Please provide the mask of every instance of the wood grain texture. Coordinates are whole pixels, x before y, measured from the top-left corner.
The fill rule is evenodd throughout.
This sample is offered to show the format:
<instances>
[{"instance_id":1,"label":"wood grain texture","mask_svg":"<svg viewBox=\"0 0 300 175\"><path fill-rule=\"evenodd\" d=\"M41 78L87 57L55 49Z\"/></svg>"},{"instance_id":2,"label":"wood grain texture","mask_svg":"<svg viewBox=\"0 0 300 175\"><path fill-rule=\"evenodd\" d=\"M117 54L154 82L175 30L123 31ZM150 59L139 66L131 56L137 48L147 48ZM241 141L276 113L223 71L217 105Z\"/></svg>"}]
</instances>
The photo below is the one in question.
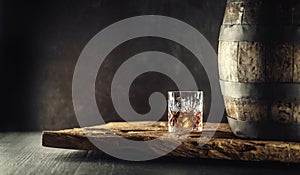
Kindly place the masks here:
<instances>
[{"instance_id":1,"label":"wood grain texture","mask_svg":"<svg viewBox=\"0 0 300 175\"><path fill-rule=\"evenodd\" d=\"M224 16L223 23L224 24L232 25L235 24L242 24L243 17L244 11L244 3L230 3L228 4L227 4Z\"/></svg>"},{"instance_id":2,"label":"wood grain texture","mask_svg":"<svg viewBox=\"0 0 300 175\"><path fill-rule=\"evenodd\" d=\"M300 84L300 46L299 41L291 40L287 38L280 38L280 34L272 35L273 38L265 40L262 38L257 38L256 35L249 34L248 30L243 29L247 26L254 27L258 27L254 33L259 33L261 28L265 28L267 33L271 33L273 29L280 27L298 27L299 21L299 17L300 1L291 0L261 1L243 1L228 1L226 7L223 22L223 26L222 31L226 25L226 35L231 36L238 36L225 38L220 35L219 48L219 71L220 79L225 81L242 83L265 84L273 83L275 88L277 84L288 83ZM288 99L277 99L273 100L267 99L259 99L254 94L238 99L228 94L226 95L231 97L225 97L225 102L227 114L231 117L243 121L251 121L268 120L286 124L295 123L299 124L299 99L296 95ZM233 28L239 27L239 33ZM248 37L239 37L244 35ZM278 41L273 39L278 38ZM264 33L261 37L265 36Z\"/></svg>"},{"instance_id":3,"label":"wood grain texture","mask_svg":"<svg viewBox=\"0 0 300 175\"><path fill-rule=\"evenodd\" d=\"M293 117L294 121L297 121L295 122L300 123L300 100L297 100L294 106L293 112L293 116L294 118Z\"/></svg>"},{"instance_id":4,"label":"wood grain texture","mask_svg":"<svg viewBox=\"0 0 300 175\"><path fill-rule=\"evenodd\" d=\"M248 98L233 98L224 96L225 103L226 109L227 114L232 118L242 121L264 121L271 120L279 123L294 124L300 124L300 101L295 99L290 99L275 101L271 103L264 101L256 99Z\"/></svg>"},{"instance_id":5,"label":"wood grain texture","mask_svg":"<svg viewBox=\"0 0 300 175\"><path fill-rule=\"evenodd\" d=\"M82 151L67 150L57 149L55 150L43 147L42 148L40 144L41 136L40 132L29 132L27 133L5 133L5 137L0 140L0 170L2 175L11 174L74 174L77 168L80 164L80 161L70 163L69 161L78 157L84 157L87 153ZM76 156L72 153L78 152Z\"/></svg>"},{"instance_id":6,"label":"wood grain texture","mask_svg":"<svg viewBox=\"0 0 300 175\"><path fill-rule=\"evenodd\" d=\"M300 83L300 42L298 42L294 44L294 69L293 82L298 83Z\"/></svg>"},{"instance_id":7,"label":"wood grain texture","mask_svg":"<svg viewBox=\"0 0 300 175\"><path fill-rule=\"evenodd\" d=\"M238 82L237 58L238 46L239 43L237 42L231 42L221 41L219 42L218 61L219 71L220 75L220 79L223 80L229 81Z\"/></svg>"},{"instance_id":8,"label":"wood grain texture","mask_svg":"<svg viewBox=\"0 0 300 175\"><path fill-rule=\"evenodd\" d=\"M257 42L239 42L238 58L238 80L239 82L250 83L260 83L265 82L265 46L263 43Z\"/></svg>"},{"instance_id":9,"label":"wood grain texture","mask_svg":"<svg viewBox=\"0 0 300 175\"><path fill-rule=\"evenodd\" d=\"M212 139L207 142L204 146L199 146L200 138L199 139L200 133L191 133L187 139L178 147L170 153L167 156L184 157L204 158L217 159L233 160L256 161L272 161L287 162L300 163L300 143L296 142L267 141L249 140L245 140L234 137L229 128L228 124L223 123L219 125L211 123L205 123L205 131L211 132L212 128L218 127L218 130L215 134ZM43 131L43 146L61 148L92 150L96 150L95 146L88 141L87 137L106 140L116 138L116 134L128 139L143 141L157 138L163 134L167 133L167 122L161 122L152 123L146 122L133 122L129 123L125 122L117 122L104 125L84 128L79 128L56 131ZM178 135L174 134L169 140L162 140L160 141L171 143L178 140ZM114 134L109 133L108 130L112 131Z\"/></svg>"},{"instance_id":10,"label":"wood grain texture","mask_svg":"<svg viewBox=\"0 0 300 175\"><path fill-rule=\"evenodd\" d=\"M282 123L297 123L297 120L294 120L297 118L294 118L293 112L295 105L296 102L293 100L282 100L284 101L280 101L274 102L271 106L271 115L273 120Z\"/></svg>"},{"instance_id":11,"label":"wood grain texture","mask_svg":"<svg viewBox=\"0 0 300 175\"><path fill-rule=\"evenodd\" d=\"M116 159L99 151L71 150L43 147L41 144L41 132L20 132L18 133L0 133L0 174L5 175L20 174L24 175L45 174L51 174L55 175L68 174L81 175L85 174L106 175L112 174L133 175L138 175L169 174L176 175L182 174L197 175L201 174L220 175L260 174L263 172L274 175L280 175L285 174L294 175L298 175L300 170L300 164L290 164L270 162L252 162L219 160L197 159L182 158L169 156L149 161L141 162L133 162Z\"/></svg>"},{"instance_id":12,"label":"wood grain texture","mask_svg":"<svg viewBox=\"0 0 300 175\"><path fill-rule=\"evenodd\" d=\"M289 1L283 0L278 0L276 1L249 1L231 2L227 3L223 21L223 24L230 25L238 25L242 24L249 25L262 25L269 24L273 25L280 24L285 24L289 25L294 24L298 24L299 17L299 13L295 10L299 10L299 2L290 0ZM268 8L271 6L273 8Z\"/></svg>"},{"instance_id":13,"label":"wood grain texture","mask_svg":"<svg viewBox=\"0 0 300 175\"><path fill-rule=\"evenodd\" d=\"M292 83L293 81L293 43L274 43L268 45L267 52L266 70L267 72L266 76L267 82L273 82L288 83Z\"/></svg>"},{"instance_id":14,"label":"wood grain texture","mask_svg":"<svg viewBox=\"0 0 300 175\"><path fill-rule=\"evenodd\" d=\"M263 102L256 99L246 98L238 98L224 97L225 101L226 111L229 116L235 119L237 119L243 121L263 121L267 119L266 113L267 115L268 111L268 105Z\"/></svg>"}]
</instances>

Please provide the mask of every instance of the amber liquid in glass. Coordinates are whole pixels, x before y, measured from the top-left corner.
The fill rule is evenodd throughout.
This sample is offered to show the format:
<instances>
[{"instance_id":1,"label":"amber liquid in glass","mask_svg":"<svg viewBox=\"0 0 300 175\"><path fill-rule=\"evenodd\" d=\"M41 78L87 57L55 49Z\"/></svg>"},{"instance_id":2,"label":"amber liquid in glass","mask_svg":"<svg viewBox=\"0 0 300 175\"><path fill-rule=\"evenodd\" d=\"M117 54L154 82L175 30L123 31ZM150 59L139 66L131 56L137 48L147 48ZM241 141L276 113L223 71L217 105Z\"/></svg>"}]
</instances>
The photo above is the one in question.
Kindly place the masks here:
<instances>
[{"instance_id":1,"label":"amber liquid in glass","mask_svg":"<svg viewBox=\"0 0 300 175\"><path fill-rule=\"evenodd\" d=\"M178 111L170 111L168 114L169 126L169 130L171 130L173 132L185 130L186 131L196 131L201 132L203 123L202 122L202 113L200 112L188 111L184 112Z\"/></svg>"}]
</instances>

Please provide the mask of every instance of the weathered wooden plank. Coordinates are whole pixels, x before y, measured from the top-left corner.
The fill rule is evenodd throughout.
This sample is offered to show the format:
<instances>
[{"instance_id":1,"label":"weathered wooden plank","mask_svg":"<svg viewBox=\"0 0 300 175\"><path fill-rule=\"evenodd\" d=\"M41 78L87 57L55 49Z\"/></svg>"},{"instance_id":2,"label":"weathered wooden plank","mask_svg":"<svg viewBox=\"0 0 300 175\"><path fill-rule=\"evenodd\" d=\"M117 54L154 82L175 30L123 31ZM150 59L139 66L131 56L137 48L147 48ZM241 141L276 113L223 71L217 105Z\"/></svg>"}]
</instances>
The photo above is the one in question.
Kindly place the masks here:
<instances>
[{"instance_id":1,"label":"weathered wooden plank","mask_svg":"<svg viewBox=\"0 0 300 175\"><path fill-rule=\"evenodd\" d=\"M69 161L80 158L84 158L87 152L87 151L64 150L62 149L54 149L42 147L40 142L41 140L41 132L28 132L26 133L6 133L4 138L0 139L0 167L1 175L12 174L25 174L23 175L32 174L74 174L78 166L81 162L79 161Z\"/></svg>"},{"instance_id":2,"label":"weathered wooden plank","mask_svg":"<svg viewBox=\"0 0 300 175\"><path fill-rule=\"evenodd\" d=\"M16 133L12 133L1 139L0 144L1 142L0 151L0 168L1 172L8 172L11 174L15 174L16 168L19 168L19 164L29 155L26 153L22 154L22 152L27 145L30 145L30 139L28 139L20 137L20 134ZM11 154L14 153L14 159L11 159Z\"/></svg>"},{"instance_id":3,"label":"weathered wooden plank","mask_svg":"<svg viewBox=\"0 0 300 175\"><path fill-rule=\"evenodd\" d=\"M300 83L300 42L298 42L294 44L294 69L293 82L298 83Z\"/></svg>"},{"instance_id":4,"label":"weathered wooden plank","mask_svg":"<svg viewBox=\"0 0 300 175\"><path fill-rule=\"evenodd\" d=\"M178 147L175 150L168 154L168 156L219 159L253 161L272 161L287 162L300 163L300 143L296 142L271 141L255 140L247 140L236 138L231 132L227 124L223 123L218 126L218 130L211 140L210 140L203 146L199 146L200 138L199 139L200 133L191 133L187 139ZM121 136L128 139L137 140L147 140L155 138L159 138L159 136L167 132L167 122L161 122L153 123L146 126L148 122L129 122L131 123L123 122L117 122L93 127L69 129L68 130L52 131L43 131L43 145L50 147L65 148L91 150L97 149L91 144L87 138L87 136L99 139L108 139L116 138L116 134ZM204 130L210 133L212 128L217 127L217 124L210 123L206 123ZM169 140L161 140L171 143L178 140L176 133L173 137L169 137ZM109 134L108 130L112 131L114 134Z\"/></svg>"},{"instance_id":5,"label":"weathered wooden plank","mask_svg":"<svg viewBox=\"0 0 300 175\"><path fill-rule=\"evenodd\" d=\"M265 44L258 42L239 42L238 61L238 76L239 82L250 83L261 83L265 82Z\"/></svg>"},{"instance_id":6,"label":"weathered wooden plank","mask_svg":"<svg viewBox=\"0 0 300 175\"><path fill-rule=\"evenodd\" d=\"M255 99L247 98L236 98L224 97L226 104L225 102L227 114L232 118L234 118L243 121L261 121L265 120L267 116L266 115L268 112L268 108L267 104L266 104L261 101Z\"/></svg>"},{"instance_id":7,"label":"weathered wooden plank","mask_svg":"<svg viewBox=\"0 0 300 175\"><path fill-rule=\"evenodd\" d=\"M299 167L295 166L289 166L285 164L271 164L267 163L228 161L200 159L186 159L174 157L164 157L159 159L143 162L134 162L124 161L112 158L104 154L98 152L90 151L89 152L86 157L82 159L81 163L75 173L75 175L94 174L104 175L105 174L135 174L139 175L141 174L145 175L160 174L172 174L176 175L185 174L194 175L203 174L220 175L218 174L227 175L250 174L259 174L263 172L274 175L289 174L289 175L294 174L298 175L299 171Z\"/></svg>"},{"instance_id":8,"label":"weathered wooden plank","mask_svg":"<svg viewBox=\"0 0 300 175\"><path fill-rule=\"evenodd\" d=\"M298 175L300 168L299 164L280 164L272 162L255 162L229 161L201 159L189 159L174 157L164 157L159 159L143 162L133 162L116 159L109 156L98 151L85 151L58 149L43 147L41 145L41 132L36 132L32 133L5 133L3 138L0 141L0 175L20 174L24 175L35 174L52 174L56 175L65 174L73 174L77 175L86 174L97 174L101 175L110 174L189 174L210 174L214 175L221 174L227 175L248 174L259 174L262 172L266 172L273 175L290 174Z\"/></svg>"},{"instance_id":9,"label":"weathered wooden plank","mask_svg":"<svg viewBox=\"0 0 300 175\"><path fill-rule=\"evenodd\" d=\"M242 22L244 11L244 3L238 2L240 3L233 3L227 4L226 10L224 16L223 24L233 25L234 24L242 24Z\"/></svg>"},{"instance_id":10,"label":"weathered wooden plank","mask_svg":"<svg viewBox=\"0 0 300 175\"><path fill-rule=\"evenodd\" d=\"M294 106L293 113L293 117L295 122L300 124L300 100L297 100Z\"/></svg>"},{"instance_id":11,"label":"weathered wooden plank","mask_svg":"<svg viewBox=\"0 0 300 175\"><path fill-rule=\"evenodd\" d=\"M300 83L300 42L295 42L294 45L294 67L293 82L296 83ZM296 100L295 100L293 112L293 118L295 122L300 123L300 100L298 99ZM300 2L298 2L298 4L297 8L300 9ZM297 22L300 24L300 21ZM297 13L299 13L298 11Z\"/></svg>"},{"instance_id":12,"label":"weathered wooden plank","mask_svg":"<svg viewBox=\"0 0 300 175\"><path fill-rule=\"evenodd\" d=\"M293 115L294 113L293 111L295 107L296 100L286 99L288 100L284 100L273 102L271 105L271 115L273 120L282 123L292 123L297 122L295 119Z\"/></svg>"},{"instance_id":13,"label":"weathered wooden plank","mask_svg":"<svg viewBox=\"0 0 300 175\"><path fill-rule=\"evenodd\" d=\"M267 68L266 78L267 82L274 82L289 83L293 82L293 44L291 43L285 42L287 43L276 43L270 44L268 48L267 47L267 51L266 70Z\"/></svg>"},{"instance_id":14,"label":"weathered wooden plank","mask_svg":"<svg viewBox=\"0 0 300 175\"><path fill-rule=\"evenodd\" d=\"M222 80L237 82L238 82L238 72L237 68L238 68L237 58L238 52L238 48L239 42L234 42L220 41L219 44L219 48L218 55L219 53L218 60L218 64L219 68L220 78Z\"/></svg>"},{"instance_id":15,"label":"weathered wooden plank","mask_svg":"<svg viewBox=\"0 0 300 175\"><path fill-rule=\"evenodd\" d=\"M224 16L223 24L230 25L251 24L249 25L272 24L286 24L291 25L294 21L294 24L298 24L299 18L299 13L295 10L299 10L299 6L295 0L295 5L290 1L277 1L273 2L269 1L266 2L262 1L241 1L239 2L231 2L227 4ZM269 7L272 6L272 8Z\"/></svg>"}]
</instances>

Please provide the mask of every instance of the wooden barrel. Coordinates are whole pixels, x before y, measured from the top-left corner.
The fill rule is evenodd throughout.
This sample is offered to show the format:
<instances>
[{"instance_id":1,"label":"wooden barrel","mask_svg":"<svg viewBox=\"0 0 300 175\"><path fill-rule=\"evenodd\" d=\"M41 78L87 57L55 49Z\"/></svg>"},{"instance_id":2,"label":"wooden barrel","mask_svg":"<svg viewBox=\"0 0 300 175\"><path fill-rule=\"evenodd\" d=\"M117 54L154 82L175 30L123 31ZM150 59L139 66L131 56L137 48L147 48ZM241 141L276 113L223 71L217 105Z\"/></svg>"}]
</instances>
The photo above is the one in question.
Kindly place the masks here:
<instances>
[{"instance_id":1,"label":"wooden barrel","mask_svg":"<svg viewBox=\"0 0 300 175\"><path fill-rule=\"evenodd\" d=\"M219 39L219 70L222 93L224 97L229 125L236 136L248 138L267 139L293 140L300 141L300 0L228 0Z\"/></svg>"}]
</instances>

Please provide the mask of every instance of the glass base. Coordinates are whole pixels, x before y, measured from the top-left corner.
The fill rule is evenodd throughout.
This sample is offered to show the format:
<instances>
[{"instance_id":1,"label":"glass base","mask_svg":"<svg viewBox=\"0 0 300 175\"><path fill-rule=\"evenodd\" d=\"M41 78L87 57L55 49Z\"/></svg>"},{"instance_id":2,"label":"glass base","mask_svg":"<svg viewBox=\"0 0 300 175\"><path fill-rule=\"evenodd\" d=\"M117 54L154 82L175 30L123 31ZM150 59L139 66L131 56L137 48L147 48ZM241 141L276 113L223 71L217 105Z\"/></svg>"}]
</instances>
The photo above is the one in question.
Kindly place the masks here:
<instances>
[{"instance_id":1,"label":"glass base","mask_svg":"<svg viewBox=\"0 0 300 175\"><path fill-rule=\"evenodd\" d=\"M168 128L168 132L182 132L186 133L195 132L202 132L203 130L203 128L199 126L200 127L192 128L187 128L175 127L171 127L169 124Z\"/></svg>"}]
</instances>

